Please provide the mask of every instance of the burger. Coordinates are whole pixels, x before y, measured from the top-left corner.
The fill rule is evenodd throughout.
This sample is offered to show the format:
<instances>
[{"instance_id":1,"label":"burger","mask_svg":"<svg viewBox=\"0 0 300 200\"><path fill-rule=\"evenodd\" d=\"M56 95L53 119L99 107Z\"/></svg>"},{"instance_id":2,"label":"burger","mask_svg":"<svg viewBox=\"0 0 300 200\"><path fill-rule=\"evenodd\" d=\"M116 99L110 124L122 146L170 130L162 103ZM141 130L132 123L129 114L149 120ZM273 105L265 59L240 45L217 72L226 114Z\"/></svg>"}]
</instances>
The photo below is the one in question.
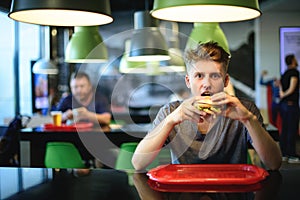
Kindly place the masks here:
<instances>
[{"instance_id":1,"label":"burger","mask_svg":"<svg viewBox=\"0 0 300 200\"><path fill-rule=\"evenodd\" d=\"M221 107L219 106L213 105L212 101L211 100L210 96L205 96L205 98L195 103L194 104L195 107L201 111L203 111L211 114L220 113L221 111Z\"/></svg>"}]
</instances>

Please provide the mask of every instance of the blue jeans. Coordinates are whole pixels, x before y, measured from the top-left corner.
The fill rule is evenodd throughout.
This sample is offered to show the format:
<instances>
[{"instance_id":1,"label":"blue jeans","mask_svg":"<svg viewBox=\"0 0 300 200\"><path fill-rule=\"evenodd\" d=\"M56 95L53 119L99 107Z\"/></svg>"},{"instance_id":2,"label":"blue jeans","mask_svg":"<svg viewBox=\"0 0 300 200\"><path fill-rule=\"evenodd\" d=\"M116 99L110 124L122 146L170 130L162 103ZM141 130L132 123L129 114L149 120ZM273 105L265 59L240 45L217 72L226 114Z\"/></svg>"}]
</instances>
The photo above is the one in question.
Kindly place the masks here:
<instances>
[{"instance_id":1,"label":"blue jeans","mask_svg":"<svg viewBox=\"0 0 300 200\"><path fill-rule=\"evenodd\" d=\"M280 138L280 146L282 153L283 156L297 156L296 153L296 137L298 133L299 121L299 107L298 103L296 104L290 105L286 102L281 102L281 106L282 128Z\"/></svg>"}]
</instances>

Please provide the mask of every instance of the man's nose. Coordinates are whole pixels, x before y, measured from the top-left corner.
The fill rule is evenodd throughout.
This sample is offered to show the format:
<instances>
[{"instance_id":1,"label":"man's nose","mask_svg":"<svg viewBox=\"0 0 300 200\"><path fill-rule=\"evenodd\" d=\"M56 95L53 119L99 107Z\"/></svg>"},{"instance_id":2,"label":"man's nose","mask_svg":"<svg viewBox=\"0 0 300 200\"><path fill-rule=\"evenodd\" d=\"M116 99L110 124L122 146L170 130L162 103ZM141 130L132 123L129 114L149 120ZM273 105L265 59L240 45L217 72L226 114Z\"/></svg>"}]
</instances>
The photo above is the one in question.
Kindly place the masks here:
<instances>
[{"instance_id":1,"label":"man's nose","mask_svg":"<svg viewBox=\"0 0 300 200\"><path fill-rule=\"evenodd\" d=\"M81 88L77 88L76 91L78 93L79 93L83 90Z\"/></svg>"},{"instance_id":2,"label":"man's nose","mask_svg":"<svg viewBox=\"0 0 300 200\"><path fill-rule=\"evenodd\" d=\"M205 76L203 79L203 88L208 89L210 89L211 85L210 77L209 76Z\"/></svg>"}]
</instances>

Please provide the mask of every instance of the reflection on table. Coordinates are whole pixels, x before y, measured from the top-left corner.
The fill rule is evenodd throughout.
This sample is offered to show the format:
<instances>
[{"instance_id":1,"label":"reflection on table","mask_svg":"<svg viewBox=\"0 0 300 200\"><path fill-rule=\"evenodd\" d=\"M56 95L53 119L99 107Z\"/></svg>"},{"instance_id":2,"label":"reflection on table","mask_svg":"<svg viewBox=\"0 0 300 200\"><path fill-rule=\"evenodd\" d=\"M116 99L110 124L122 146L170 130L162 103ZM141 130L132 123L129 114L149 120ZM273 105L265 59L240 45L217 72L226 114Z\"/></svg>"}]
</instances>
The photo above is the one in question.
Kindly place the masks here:
<instances>
[{"instance_id":1,"label":"reflection on table","mask_svg":"<svg viewBox=\"0 0 300 200\"><path fill-rule=\"evenodd\" d=\"M269 171L269 175L262 183L262 188L256 191L242 192L194 192L190 193L186 192L160 192L150 188L148 182L148 177L143 173L128 173L111 169L92 169L88 175L82 176L74 176L71 170L64 170L57 172L53 170L50 174L51 169L27 168L0 168L1 199L10 196L8 199L31 199L62 199L66 200L83 199L99 199L103 200L108 199L128 199L132 200L137 199L184 199L188 200L193 199L228 199L267 200L271 199L286 200L292 200L299 199L300 191L297 187L300 179L300 169L276 171ZM14 194L9 194L2 191L15 187ZM31 187L21 188L24 187L20 183L24 182L25 176L27 183ZM37 173L37 170L47 171L48 175L46 177L44 173ZM32 176L31 180L26 174ZM15 181L6 181L15 179ZM16 172L19 176L15 176ZM36 181L37 179L43 181ZM3 196L5 194L9 196Z\"/></svg>"}]
</instances>

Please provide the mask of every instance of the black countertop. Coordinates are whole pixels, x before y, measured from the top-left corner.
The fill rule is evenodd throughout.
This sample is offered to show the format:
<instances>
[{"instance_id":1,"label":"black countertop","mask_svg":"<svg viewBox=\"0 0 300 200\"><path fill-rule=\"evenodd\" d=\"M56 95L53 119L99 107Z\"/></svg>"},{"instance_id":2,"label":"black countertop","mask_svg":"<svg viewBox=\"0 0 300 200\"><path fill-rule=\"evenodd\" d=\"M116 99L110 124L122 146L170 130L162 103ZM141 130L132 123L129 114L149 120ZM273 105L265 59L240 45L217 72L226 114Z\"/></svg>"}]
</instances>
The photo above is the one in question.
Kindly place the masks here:
<instances>
[{"instance_id":1,"label":"black countertop","mask_svg":"<svg viewBox=\"0 0 300 200\"><path fill-rule=\"evenodd\" d=\"M77 177L72 174L69 170L63 170L59 172L49 169L40 169L51 173L47 176L43 176L43 180L39 183L25 189L21 189L6 199L15 200L20 199L24 200L28 199L32 200L37 199L58 199L69 200L83 199L87 200L92 199L99 199L103 200L108 199L128 199L132 200L137 199L199 199L206 197L206 199L242 199L269 200L273 199L284 200L294 200L299 199L300 194L300 190L298 189L300 177L300 168L295 169L275 171L269 171L269 175L262 183L263 187L258 190L253 191L241 192L195 192L191 193L183 192L160 192L150 188L148 182L148 177L143 173L135 173L131 174L111 169L92 169L88 175ZM10 171L18 170L21 175L16 182L21 183L25 173L30 174L31 170L35 175L37 169L31 168L0 168L0 173L6 173L6 179L11 173L11 178L17 178ZM4 176L0 176L0 180L3 185L5 181L6 187L10 187L11 182L3 180ZM3 187L1 187L0 195L3 192ZM34 181L34 176L32 180L27 179L27 181Z\"/></svg>"}]
</instances>

